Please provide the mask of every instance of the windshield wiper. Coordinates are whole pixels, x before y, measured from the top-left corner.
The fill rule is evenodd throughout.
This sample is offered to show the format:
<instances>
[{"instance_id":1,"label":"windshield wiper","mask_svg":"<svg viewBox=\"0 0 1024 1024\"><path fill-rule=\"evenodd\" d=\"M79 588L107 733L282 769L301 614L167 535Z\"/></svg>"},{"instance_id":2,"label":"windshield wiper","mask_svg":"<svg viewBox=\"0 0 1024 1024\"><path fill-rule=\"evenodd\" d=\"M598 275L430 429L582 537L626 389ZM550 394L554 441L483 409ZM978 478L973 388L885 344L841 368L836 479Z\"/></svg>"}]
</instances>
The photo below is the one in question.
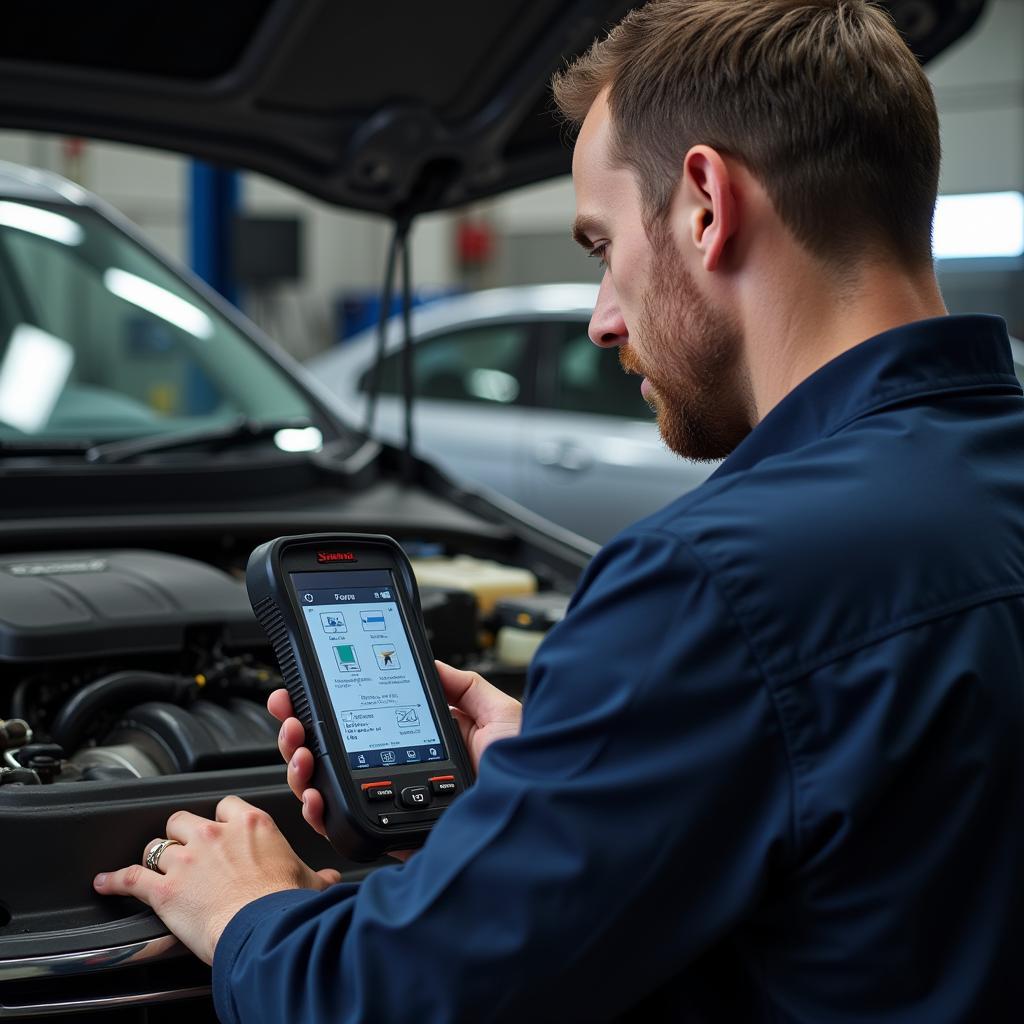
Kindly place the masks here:
<instances>
[{"instance_id":1,"label":"windshield wiper","mask_svg":"<svg viewBox=\"0 0 1024 1024\"><path fill-rule=\"evenodd\" d=\"M153 435L108 442L89 446L85 452L85 459L90 462L107 464L128 461L139 455L187 448L196 445L224 444L232 445L264 439L286 429L303 429L314 425L306 418L296 418L266 421L243 417L239 417L219 426L195 431Z\"/></svg>"},{"instance_id":2,"label":"windshield wiper","mask_svg":"<svg viewBox=\"0 0 1024 1024\"><path fill-rule=\"evenodd\" d=\"M53 439L47 440L15 439L13 440L0 440L0 459L7 455L32 456L49 456L71 454L81 454L89 450L94 445L93 441L72 439L66 440Z\"/></svg>"}]
</instances>

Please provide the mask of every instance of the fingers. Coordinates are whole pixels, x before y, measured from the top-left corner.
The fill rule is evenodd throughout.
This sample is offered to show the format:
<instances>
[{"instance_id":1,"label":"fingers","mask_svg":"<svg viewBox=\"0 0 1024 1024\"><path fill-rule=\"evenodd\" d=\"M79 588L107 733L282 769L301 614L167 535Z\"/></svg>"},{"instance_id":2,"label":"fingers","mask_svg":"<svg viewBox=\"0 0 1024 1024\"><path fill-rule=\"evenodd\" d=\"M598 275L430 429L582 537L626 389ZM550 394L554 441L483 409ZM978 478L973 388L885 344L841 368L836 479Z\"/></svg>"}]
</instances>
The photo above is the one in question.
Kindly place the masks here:
<instances>
[{"instance_id":1,"label":"fingers","mask_svg":"<svg viewBox=\"0 0 1024 1024\"><path fill-rule=\"evenodd\" d=\"M273 819L267 812L234 795L230 795L220 800L215 810L216 822L223 823L242 821L250 825L263 825L272 823Z\"/></svg>"},{"instance_id":2,"label":"fingers","mask_svg":"<svg viewBox=\"0 0 1024 1024\"><path fill-rule=\"evenodd\" d=\"M504 693L477 673L457 669L440 661L435 661L447 699L451 704L481 726L496 720L503 720L511 716L518 716L521 706L518 701Z\"/></svg>"},{"instance_id":3,"label":"fingers","mask_svg":"<svg viewBox=\"0 0 1024 1024\"><path fill-rule=\"evenodd\" d=\"M324 806L322 796L318 790L310 788L302 792L300 797L303 804L302 816L307 823L318 833L326 838L327 834L324 822Z\"/></svg>"},{"instance_id":4,"label":"fingers","mask_svg":"<svg viewBox=\"0 0 1024 1024\"><path fill-rule=\"evenodd\" d=\"M334 869L320 869L314 873L328 885L333 885L339 883L342 877L340 873Z\"/></svg>"},{"instance_id":5,"label":"fingers","mask_svg":"<svg viewBox=\"0 0 1024 1024\"><path fill-rule=\"evenodd\" d=\"M326 837L322 796L318 791L308 787L313 775L314 759L309 749L303 746L305 737L302 723L292 716L293 710L287 690L279 689L270 694L267 706L272 715L283 722L278 738L278 747L283 759L288 763L287 780L292 793L303 802L303 817L314 830Z\"/></svg>"},{"instance_id":6,"label":"fingers","mask_svg":"<svg viewBox=\"0 0 1024 1024\"><path fill-rule=\"evenodd\" d=\"M287 775L288 784L295 796L300 799L303 792L308 786L313 774L314 760L310 751L302 745L304 738L304 731L298 719L290 718L285 720L279 733L278 744L282 756L288 764Z\"/></svg>"},{"instance_id":7,"label":"fingers","mask_svg":"<svg viewBox=\"0 0 1024 1024\"><path fill-rule=\"evenodd\" d=\"M267 708L274 717L283 722L294 714L289 694L286 689L282 688L274 691L269 695L267 702Z\"/></svg>"},{"instance_id":8,"label":"fingers","mask_svg":"<svg viewBox=\"0 0 1024 1024\"><path fill-rule=\"evenodd\" d=\"M182 810L176 812L169 817L166 826L166 836L184 844L199 838L212 838L219 830L215 822L187 811Z\"/></svg>"},{"instance_id":9,"label":"fingers","mask_svg":"<svg viewBox=\"0 0 1024 1024\"><path fill-rule=\"evenodd\" d=\"M155 870L162 874L166 873L169 868L181 855L184 848L179 841L166 845L158 857L156 867L152 869L148 867L148 855L153 848L165 840L157 837L145 845L141 859L141 863L149 870ZM169 836L166 838L174 838Z\"/></svg>"},{"instance_id":10,"label":"fingers","mask_svg":"<svg viewBox=\"0 0 1024 1024\"><path fill-rule=\"evenodd\" d=\"M309 786L313 774L314 764L314 758L310 751L305 747L297 749L288 764L287 777L289 786L297 798L302 799L302 795Z\"/></svg>"},{"instance_id":11,"label":"fingers","mask_svg":"<svg viewBox=\"0 0 1024 1024\"><path fill-rule=\"evenodd\" d=\"M289 696L286 690L281 689L273 692L268 699L268 708L273 715L283 721L278 737L278 747L282 757L288 764L288 779L290 787L298 798L312 776L312 755L303 745L305 739L303 726L299 720L292 716L292 708Z\"/></svg>"},{"instance_id":12,"label":"fingers","mask_svg":"<svg viewBox=\"0 0 1024 1024\"><path fill-rule=\"evenodd\" d=\"M304 729L297 718L287 718L283 723L278 735L278 747L283 759L289 761L297 749L304 745Z\"/></svg>"},{"instance_id":13,"label":"fingers","mask_svg":"<svg viewBox=\"0 0 1024 1024\"><path fill-rule=\"evenodd\" d=\"M457 669L435 658L435 663L448 703L454 706L460 707L465 696L477 682L484 682L483 678L476 673Z\"/></svg>"},{"instance_id":14,"label":"fingers","mask_svg":"<svg viewBox=\"0 0 1024 1024\"><path fill-rule=\"evenodd\" d=\"M468 748L470 745L471 738L476 726L475 722L468 716L457 708L451 708L450 711L452 717L459 729L464 745Z\"/></svg>"},{"instance_id":15,"label":"fingers","mask_svg":"<svg viewBox=\"0 0 1024 1024\"><path fill-rule=\"evenodd\" d=\"M156 872L148 870L140 864L135 864L117 871L101 873L94 878L94 889L104 895L119 895L132 896L153 907L164 888L163 876Z\"/></svg>"},{"instance_id":16,"label":"fingers","mask_svg":"<svg viewBox=\"0 0 1024 1024\"><path fill-rule=\"evenodd\" d=\"M218 803L215 809L215 818L217 822L226 822L238 816L242 811L253 806L236 796L230 795L221 799Z\"/></svg>"}]
</instances>

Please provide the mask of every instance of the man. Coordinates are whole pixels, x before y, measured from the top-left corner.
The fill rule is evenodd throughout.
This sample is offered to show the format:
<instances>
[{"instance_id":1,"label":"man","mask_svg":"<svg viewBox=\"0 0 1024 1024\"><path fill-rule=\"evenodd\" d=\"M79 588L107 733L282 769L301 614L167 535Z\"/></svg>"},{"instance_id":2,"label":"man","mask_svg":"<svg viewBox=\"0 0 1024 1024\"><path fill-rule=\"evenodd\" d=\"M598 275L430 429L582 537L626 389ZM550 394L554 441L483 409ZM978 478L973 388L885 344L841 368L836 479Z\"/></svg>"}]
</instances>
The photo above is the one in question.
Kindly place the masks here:
<instances>
[{"instance_id":1,"label":"man","mask_svg":"<svg viewBox=\"0 0 1024 1024\"><path fill-rule=\"evenodd\" d=\"M581 127L574 157L578 240L606 266L590 337L640 375L667 444L688 457L727 460L705 485L618 536L592 561L565 618L536 655L520 730L519 707L475 676L442 667L443 680L480 770L477 784L448 810L425 847L400 868L376 872L357 890L300 864L266 816L229 796L212 823L186 813L172 816L158 873L137 866L97 879L99 892L138 894L213 967L217 1007L224 1021L603 1020L624 1014L662 1021L939 1022L1019 1020L1024 991L1024 577L1024 407L1001 320L946 317L931 265L930 232L940 163L937 117L928 82L885 15L862 0L658 0L636 12L554 83L560 108ZM281 691L272 697L291 783L315 827L322 813L300 727Z\"/></svg>"}]
</instances>

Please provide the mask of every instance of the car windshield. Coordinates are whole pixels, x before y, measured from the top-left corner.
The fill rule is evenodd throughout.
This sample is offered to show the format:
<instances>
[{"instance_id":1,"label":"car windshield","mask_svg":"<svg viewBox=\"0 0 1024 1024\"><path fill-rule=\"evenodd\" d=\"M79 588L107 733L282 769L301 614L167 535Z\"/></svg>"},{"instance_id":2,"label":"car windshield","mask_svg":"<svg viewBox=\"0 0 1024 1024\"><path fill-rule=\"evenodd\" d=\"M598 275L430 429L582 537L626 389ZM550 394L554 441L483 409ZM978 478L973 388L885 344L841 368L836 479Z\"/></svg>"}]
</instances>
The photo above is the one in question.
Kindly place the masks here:
<instances>
[{"instance_id":1,"label":"car windshield","mask_svg":"<svg viewBox=\"0 0 1024 1024\"><path fill-rule=\"evenodd\" d=\"M0 196L0 441L97 441L202 430L241 421L313 421L313 406L291 380L249 339L164 264L94 210L61 204L32 203Z\"/></svg>"}]
</instances>

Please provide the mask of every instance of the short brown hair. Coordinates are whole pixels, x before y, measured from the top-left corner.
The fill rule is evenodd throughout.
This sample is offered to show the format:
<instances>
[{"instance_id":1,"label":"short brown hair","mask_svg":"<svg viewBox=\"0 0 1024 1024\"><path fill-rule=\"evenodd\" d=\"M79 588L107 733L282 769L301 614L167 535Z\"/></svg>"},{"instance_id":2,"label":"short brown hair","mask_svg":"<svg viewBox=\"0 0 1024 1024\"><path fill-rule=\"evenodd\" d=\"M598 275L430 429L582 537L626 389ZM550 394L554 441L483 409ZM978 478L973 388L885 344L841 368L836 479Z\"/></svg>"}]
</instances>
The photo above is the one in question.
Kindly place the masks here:
<instances>
[{"instance_id":1,"label":"short brown hair","mask_svg":"<svg viewBox=\"0 0 1024 1024\"><path fill-rule=\"evenodd\" d=\"M913 268L931 261L931 234L941 155L937 110L929 81L888 16L868 0L654 0L633 11L552 82L561 114L578 127L600 91L608 86L615 159L636 171L648 226L664 218L678 184L686 151L701 142L741 160L765 187L780 216L801 243L828 263L847 267L878 246Z\"/></svg>"}]
</instances>

